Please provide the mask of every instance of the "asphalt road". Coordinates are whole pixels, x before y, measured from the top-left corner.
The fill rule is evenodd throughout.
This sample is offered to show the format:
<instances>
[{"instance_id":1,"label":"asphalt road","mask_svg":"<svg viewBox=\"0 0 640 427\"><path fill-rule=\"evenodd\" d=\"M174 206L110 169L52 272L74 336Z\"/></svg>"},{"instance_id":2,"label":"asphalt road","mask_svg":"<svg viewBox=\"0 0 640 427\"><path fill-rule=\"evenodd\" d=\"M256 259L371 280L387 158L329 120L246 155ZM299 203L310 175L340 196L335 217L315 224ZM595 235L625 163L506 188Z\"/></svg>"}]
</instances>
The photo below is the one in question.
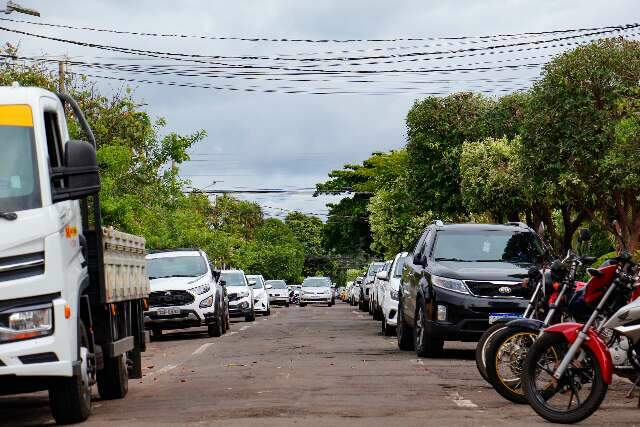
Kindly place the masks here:
<instances>
[{"instance_id":1,"label":"asphalt road","mask_svg":"<svg viewBox=\"0 0 640 427\"><path fill-rule=\"evenodd\" d=\"M476 371L473 355L474 344L448 343L444 357L436 359L416 359L415 353L398 351L394 338L384 338L379 331L379 323L343 302L333 307L308 306L275 309L270 317L258 317L254 323L233 320L231 331L221 338L208 338L204 329L169 333L160 341L151 343L144 359L145 374L143 379L131 382L128 397L115 401L95 401L91 418L83 425L92 426L179 425L246 426L368 426L502 426L547 425L526 405L514 405L502 399L484 382ZM38 425L52 423L45 393L0 397L0 425ZM628 384L617 381L600 411L580 426L640 425L640 409L636 408L637 398L627 399Z\"/></svg>"}]
</instances>

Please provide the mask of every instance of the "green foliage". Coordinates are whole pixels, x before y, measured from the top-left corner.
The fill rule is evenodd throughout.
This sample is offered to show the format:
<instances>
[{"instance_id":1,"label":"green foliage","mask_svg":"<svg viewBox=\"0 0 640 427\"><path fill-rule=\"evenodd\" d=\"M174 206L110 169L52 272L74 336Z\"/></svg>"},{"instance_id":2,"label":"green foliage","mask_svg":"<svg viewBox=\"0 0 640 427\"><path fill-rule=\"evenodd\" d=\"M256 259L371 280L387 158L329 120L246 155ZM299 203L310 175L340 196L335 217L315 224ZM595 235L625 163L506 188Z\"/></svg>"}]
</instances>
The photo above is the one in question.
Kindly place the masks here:
<instances>
[{"instance_id":1,"label":"green foliage","mask_svg":"<svg viewBox=\"0 0 640 427\"><path fill-rule=\"evenodd\" d=\"M521 144L519 136L511 140L504 138L497 139L489 138L480 141L464 143L460 159L461 181L461 193L464 206L471 212L477 214L489 212L495 222L518 221L520 212L528 208L528 188L521 164Z\"/></svg>"}]
</instances>

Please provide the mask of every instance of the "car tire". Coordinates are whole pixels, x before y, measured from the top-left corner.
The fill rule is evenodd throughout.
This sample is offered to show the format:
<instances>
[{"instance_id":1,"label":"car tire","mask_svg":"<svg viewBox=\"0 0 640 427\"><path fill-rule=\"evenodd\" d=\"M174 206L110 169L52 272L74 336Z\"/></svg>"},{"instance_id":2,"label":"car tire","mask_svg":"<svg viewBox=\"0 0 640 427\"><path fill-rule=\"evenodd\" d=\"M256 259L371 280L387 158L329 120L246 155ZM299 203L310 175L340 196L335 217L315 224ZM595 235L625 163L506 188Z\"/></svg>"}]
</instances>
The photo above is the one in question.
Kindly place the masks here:
<instances>
[{"instance_id":1,"label":"car tire","mask_svg":"<svg viewBox=\"0 0 640 427\"><path fill-rule=\"evenodd\" d=\"M399 305L397 317L398 317L396 332L398 348L403 351L410 351L414 350L414 341L413 332L409 326L406 322L404 318L403 310L402 306L402 302L400 302Z\"/></svg>"},{"instance_id":2,"label":"car tire","mask_svg":"<svg viewBox=\"0 0 640 427\"><path fill-rule=\"evenodd\" d=\"M427 332L426 325L426 319L424 303L419 300L418 303L418 308L416 312L414 332L414 346L417 356L422 358L427 357L434 357L440 355L443 349L444 341L432 338Z\"/></svg>"},{"instance_id":3,"label":"car tire","mask_svg":"<svg viewBox=\"0 0 640 427\"><path fill-rule=\"evenodd\" d=\"M306 305L306 303L304 303L300 302L299 305L301 307L305 307Z\"/></svg>"},{"instance_id":4,"label":"car tire","mask_svg":"<svg viewBox=\"0 0 640 427\"><path fill-rule=\"evenodd\" d=\"M161 337L163 333L162 329L157 328L153 328L151 331L150 338L151 341L154 341Z\"/></svg>"},{"instance_id":5,"label":"car tire","mask_svg":"<svg viewBox=\"0 0 640 427\"><path fill-rule=\"evenodd\" d=\"M245 316L245 321L247 322L251 322L255 321L255 311L253 310L252 309L251 313Z\"/></svg>"},{"instance_id":6,"label":"car tire","mask_svg":"<svg viewBox=\"0 0 640 427\"><path fill-rule=\"evenodd\" d=\"M89 359L86 364L87 371L84 372L85 377L83 380L83 372L69 378L62 378L55 381L49 389L49 399L51 411L54 419L58 424L67 424L78 423L86 420L89 416L91 412L91 391L89 365ZM82 323L80 323L80 330L78 348L81 353L86 351L88 359L89 344L89 341L86 329Z\"/></svg>"},{"instance_id":7,"label":"car tire","mask_svg":"<svg viewBox=\"0 0 640 427\"><path fill-rule=\"evenodd\" d=\"M266 313L265 311L264 316L270 316L271 313L270 304L267 308Z\"/></svg>"},{"instance_id":8,"label":"car tire","mask_svg":"<svg viewBox=\"0 0 640 427\"><path fill-rule=\"evenodd\" d=\"M285 303L285 307L289 307L290 303L288 301L286 302Z\"/></svg>"}]
</instances>

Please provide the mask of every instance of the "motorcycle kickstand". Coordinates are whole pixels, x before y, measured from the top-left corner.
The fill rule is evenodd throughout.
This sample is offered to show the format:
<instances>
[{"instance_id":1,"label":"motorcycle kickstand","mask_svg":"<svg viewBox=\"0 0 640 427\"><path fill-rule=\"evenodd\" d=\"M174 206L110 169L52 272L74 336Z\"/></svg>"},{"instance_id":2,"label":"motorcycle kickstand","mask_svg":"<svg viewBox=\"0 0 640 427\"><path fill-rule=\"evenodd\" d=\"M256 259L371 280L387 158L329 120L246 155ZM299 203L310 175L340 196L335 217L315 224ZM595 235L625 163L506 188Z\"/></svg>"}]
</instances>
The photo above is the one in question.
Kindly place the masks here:
<instances>
[{"instance_id":1,"label":"motorcycle kickstand","mask_svg":"<svg viewBox=\"0 0 640 427\"><path fill-rule=\"evenodd\" d=\"M631 389L628 393L626 397L629 398L631 398L632 397L635 390L640 384L640 376L638 376L638 377L633 385ZM639 394L638 407L640 407L640 396Z\"/></svg>"}]
</instances>

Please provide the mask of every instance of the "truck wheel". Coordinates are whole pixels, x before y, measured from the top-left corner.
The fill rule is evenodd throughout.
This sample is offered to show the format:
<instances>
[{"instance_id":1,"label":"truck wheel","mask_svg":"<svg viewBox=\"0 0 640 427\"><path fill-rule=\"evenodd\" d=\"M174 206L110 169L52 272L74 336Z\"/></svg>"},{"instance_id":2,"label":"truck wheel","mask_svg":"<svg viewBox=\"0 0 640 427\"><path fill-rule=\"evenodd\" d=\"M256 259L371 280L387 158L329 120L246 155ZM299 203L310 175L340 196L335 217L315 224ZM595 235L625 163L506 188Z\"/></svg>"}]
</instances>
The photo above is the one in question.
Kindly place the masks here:
<instances>
[{"instance_id":1,"label":"truck wheel","mask_svg":"<svg viewBox=\"0 0 640 427\"><path fill-rule=\"evenodd\" d=\"M415 344L414 344L416 353L418 357L431 357L439 355L443 349L444 341L432 338L427 332L426 327L426 319L424 305L421 301L418 301L418 308L416 316L414 332Z\"/></svg>"},{"instance_id":2,"label":"truck wheel","mask_svg":"<svg viewBox=\"0 0 640 427\"><path fill-rule=\"evenodd\" d=\"M81 361L80 373L69 378L64 378L57 380L49 389L49 397L51 412L57 424L67 424L78 423L84 421L89 417L91 410L91 370L92 357L89 352L89 342L84 325L80 323L80 339L79 346Z\"/></svg>"},{"instance_id":3,"label":"truck wheel","mask_svg":"<svg viewBox=\"0 0 640 427\"><path fill-rule=\"evenodd\" d=\"M101 398L105 400L120 399L126 396L128 389L128 373L125 355L121 355L114 358L108 357L104 359L104 367L102 371L99 371L97 376L98 390Z\"/></svg>"},{"instance_id":4,"label":"truck wheel","mask_svg":"<svg viewBox=\"0 0 640 427\"><path fill-rule=\"evenodd\" d=\"M410 327L406 323L404 318L402 302L400 301L398 311L398 318L396 330L397 340L398 345L399 349L405 351L409 351L414 350L414 344L413 333Z\"/></svg>"}]
</instances>

